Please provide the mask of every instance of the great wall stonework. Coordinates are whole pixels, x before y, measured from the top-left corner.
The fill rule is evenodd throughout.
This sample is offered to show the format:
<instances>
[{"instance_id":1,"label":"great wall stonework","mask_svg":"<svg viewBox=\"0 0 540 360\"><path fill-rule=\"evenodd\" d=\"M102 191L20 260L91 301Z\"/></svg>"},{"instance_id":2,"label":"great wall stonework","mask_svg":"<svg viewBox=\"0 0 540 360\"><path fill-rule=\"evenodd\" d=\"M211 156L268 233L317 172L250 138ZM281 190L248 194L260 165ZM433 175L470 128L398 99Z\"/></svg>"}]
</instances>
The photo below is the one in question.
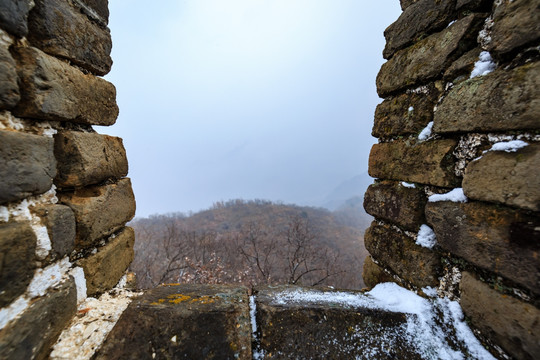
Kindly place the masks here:
<instances>
[{"instance_id":1,"label":"great wall stonework","mask_svg":"<svg viewBox=\"0 0 540 360\"><path fill-rule=\"evenodd\" d=\"M263 355L269 358L431 358L401 337L414 315L373 308L374 294L338 293L350 303L341 304L332 290L329 301L316 291L310 295L318 301L281 302L287 289L260 288L251 290L235 287L178 285L157 288L134 300L121 316L131 297L116 287L133 258L134 231L125 225L135 214L135 202L129 178L126 154L121 139L97 133L91 125L112 126L118 115L114 86L102 78L112 66L107 0L3 0L0 4L0 359L47 359L61 332L79 318L91 326L74 335L76 344L68 350L54 348L53 359L74 358L74 353L88 351L87 359L101 346L95 358L258 358ZM440 303L457 300L479 338L497 358L540 359L540 0L401 0L403 14L386 31L385 62L377 78L378 93L384 99L375 112L373 135L380 139L370 153L369 174L376 179L366 193L364 207L376 219L366 233L365 242L371 255L364 264L364 280L370 287L390 281ZM123 302L111 323L111 314L92 312ZM85 351L86 332L104 334ZM102 305L90 298L102 295ZM465 355L475 359L474 351Z\"/></svg>"},{"instance_id":2,"label":"great wall stonework","mask_svg":"<svg viewBox=\"0 0 540 360\"><path fill-rule=\"evenodd\" d=\"M86 298L111 289L123 276L133 257L134 232L124 225L134 216L135 203L130 181L126 176L128 171L126 155L121 139L96 133L91 125L113 125L118 114L115 87L101 77L111 69L111 37L108 28L108 2L84 0L41 0L31 1L7 0L0 3L0 244L2 256L0 275L0 359L46 358L60 333L76 314L78 304Z\"/></svg>"}]
</instances>

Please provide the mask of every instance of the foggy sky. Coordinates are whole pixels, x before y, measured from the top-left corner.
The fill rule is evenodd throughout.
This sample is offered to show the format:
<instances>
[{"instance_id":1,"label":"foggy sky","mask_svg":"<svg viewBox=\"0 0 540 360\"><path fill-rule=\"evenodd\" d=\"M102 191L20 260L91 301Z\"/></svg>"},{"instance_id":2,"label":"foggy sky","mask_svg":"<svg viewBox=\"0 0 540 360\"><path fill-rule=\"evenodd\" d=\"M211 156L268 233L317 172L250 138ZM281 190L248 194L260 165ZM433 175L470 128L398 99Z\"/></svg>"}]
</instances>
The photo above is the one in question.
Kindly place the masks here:
<instances>
[{"instance_id":1,"label":"foggy sky","mask_svg":"<svg viewBox=\"0 0 540 360\"><path fill-rule=\"evenodd\" d=\"M367 171L368 150L375 141L370 135L375 107L380 102L375 89L375 77L383 61L381 54L384 44L383 30L400 16L399 0L364 1L360 0L182 0L153 2L112 0L110 4L110 25L113 41L113 69L106 78L116 86L120 115L114 127L94 127L98 132L122 137L127 151L133 185L137 202L137 216L207 208L217 201L236 198L251 199L256 198L317 206L338 184Z\"/></svg>"}]
</instances>

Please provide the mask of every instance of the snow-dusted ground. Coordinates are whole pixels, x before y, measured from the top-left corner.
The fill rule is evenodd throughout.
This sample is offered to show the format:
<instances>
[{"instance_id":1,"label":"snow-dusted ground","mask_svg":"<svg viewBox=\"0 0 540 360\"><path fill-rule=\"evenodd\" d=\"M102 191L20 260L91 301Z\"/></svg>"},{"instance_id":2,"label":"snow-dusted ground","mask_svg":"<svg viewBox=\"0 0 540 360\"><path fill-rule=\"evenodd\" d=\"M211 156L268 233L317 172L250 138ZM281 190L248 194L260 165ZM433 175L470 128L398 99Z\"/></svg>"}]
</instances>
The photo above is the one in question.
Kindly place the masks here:
<instances>
[{"instance_id":1,"label":"snow-dusted ground","mask_svg":"<svg viewBox=\"0 0 540 360\"><path fill-rule=\"evenodd\" d=\"M495 359L481 344L476 338L466 323L459 303L445 298L438 298L434 288L423 288L424 293L432 298L426 299L393 283L384 283L378 285L369 292L361 294L342 292L326 292L315 290L292 289L277 293L273 301L276 305L293 303L304 304L308 303L329 304L340 304L341 306L353 308L362 307L406 314L407 322L399 336L403 336L405 341L424 359Z\"/></svg>"}]
</instances>

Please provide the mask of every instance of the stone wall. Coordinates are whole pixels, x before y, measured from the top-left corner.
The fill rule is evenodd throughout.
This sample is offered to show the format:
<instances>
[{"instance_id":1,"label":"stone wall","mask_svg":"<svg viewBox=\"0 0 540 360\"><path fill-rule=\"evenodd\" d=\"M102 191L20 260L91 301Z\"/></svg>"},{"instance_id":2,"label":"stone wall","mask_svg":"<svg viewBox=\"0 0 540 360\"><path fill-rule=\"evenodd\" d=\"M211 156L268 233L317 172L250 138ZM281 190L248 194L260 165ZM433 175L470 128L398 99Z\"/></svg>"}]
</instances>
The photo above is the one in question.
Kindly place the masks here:
<instances>
[{"instance_id":1,"label":"stone wall","mask_svg":"<svg viewBox=\"0 0 540 360\"><path fill-rule=\"evenodd\" d=\"M115 87L102 78L111 68L111 37L108 27L108 0L5 0L0 3L0 306L0 358L18 359L45 358L60 332L76 313L78 304L88 296L95 296L115 286L124 274L133 256L134 232L124 224L134 216L135 203L128 172L126 155L121 139L96 133L92 125L114 125L118 114Z\"/></svg>"},{"instance_id":2,"label":"stone wall","mask_svg":"<svg viewBox=\"0 0 540 360\"><path fill-rule=\"evenodd\" d=\"M364 207L376 219L366 233L365 244L371 255L364 266L364 281L370 286L387 281L393 281L420 292L427 287L437 288L440 295L460 300L465 315L498 357L505 353L517 359L540 359L540 172L540 1L536 0L426 0L402 1L403 14L385 30L386 46L382 55L387 59L376 79L378 93L384 100L376 109L373 135L380 140L371 150L368 173L376 179L366 192Z\"/></svg>"}]
</instances>

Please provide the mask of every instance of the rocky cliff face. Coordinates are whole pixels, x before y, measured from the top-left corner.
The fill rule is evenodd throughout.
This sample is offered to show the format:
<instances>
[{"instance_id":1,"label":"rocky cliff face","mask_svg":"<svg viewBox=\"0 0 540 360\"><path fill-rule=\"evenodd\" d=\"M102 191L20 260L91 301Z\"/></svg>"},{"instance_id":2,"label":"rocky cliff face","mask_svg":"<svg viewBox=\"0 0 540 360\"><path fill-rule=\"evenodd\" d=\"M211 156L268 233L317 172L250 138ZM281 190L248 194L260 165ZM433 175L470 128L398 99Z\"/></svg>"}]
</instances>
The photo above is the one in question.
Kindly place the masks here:
<instances>
[{"instance_id":1,"label":"rocky cliff face","mask_svg":"<svg viewBox=\"0 0 540 360\"><path fill-rule=\"evenodd\" d=\"M126 176L128 171L127 159L121 139L96 133L91 125L113 125L118 114L115 86L100 77L109 72L112 62L110 57L111 39L108 27L108 0L87 1L83 0L7 0L0 3L0 243L1 255L0 280L0 359L46 358L57 337L76 313L78 304L88 296L98 295L116 285L132 260L134 233L124 225L134 216L135 204L130 181Z\"/></svg>"},{"instance_id":2,"label":"rocky cliff face","mask_svg":"<svg viewBox=\"0 0 540 360\"><path fill-rule=\"evenodd\" d=\"M540 2L534 0L466 1L417 1L401 1L403 13L385 32L387 44L382 55L388 60L382 67L377 78L378 93L385 99L376 109L373 135L380 139L370 153L369 174L377 179L366 193L364 207L377 219L366 232L365 243L372 257L364 265L364 281L371 286L391 280L409 288L418 290L427 286L437 287L439 295L460 300L465 314L487 342L518 359L532 359L540 357L540 302L538 297L540 286L540 180L539 176L540 148L540 50ZM426 242L426 230L433 241Z\"/></svg>"}]
</instances>

